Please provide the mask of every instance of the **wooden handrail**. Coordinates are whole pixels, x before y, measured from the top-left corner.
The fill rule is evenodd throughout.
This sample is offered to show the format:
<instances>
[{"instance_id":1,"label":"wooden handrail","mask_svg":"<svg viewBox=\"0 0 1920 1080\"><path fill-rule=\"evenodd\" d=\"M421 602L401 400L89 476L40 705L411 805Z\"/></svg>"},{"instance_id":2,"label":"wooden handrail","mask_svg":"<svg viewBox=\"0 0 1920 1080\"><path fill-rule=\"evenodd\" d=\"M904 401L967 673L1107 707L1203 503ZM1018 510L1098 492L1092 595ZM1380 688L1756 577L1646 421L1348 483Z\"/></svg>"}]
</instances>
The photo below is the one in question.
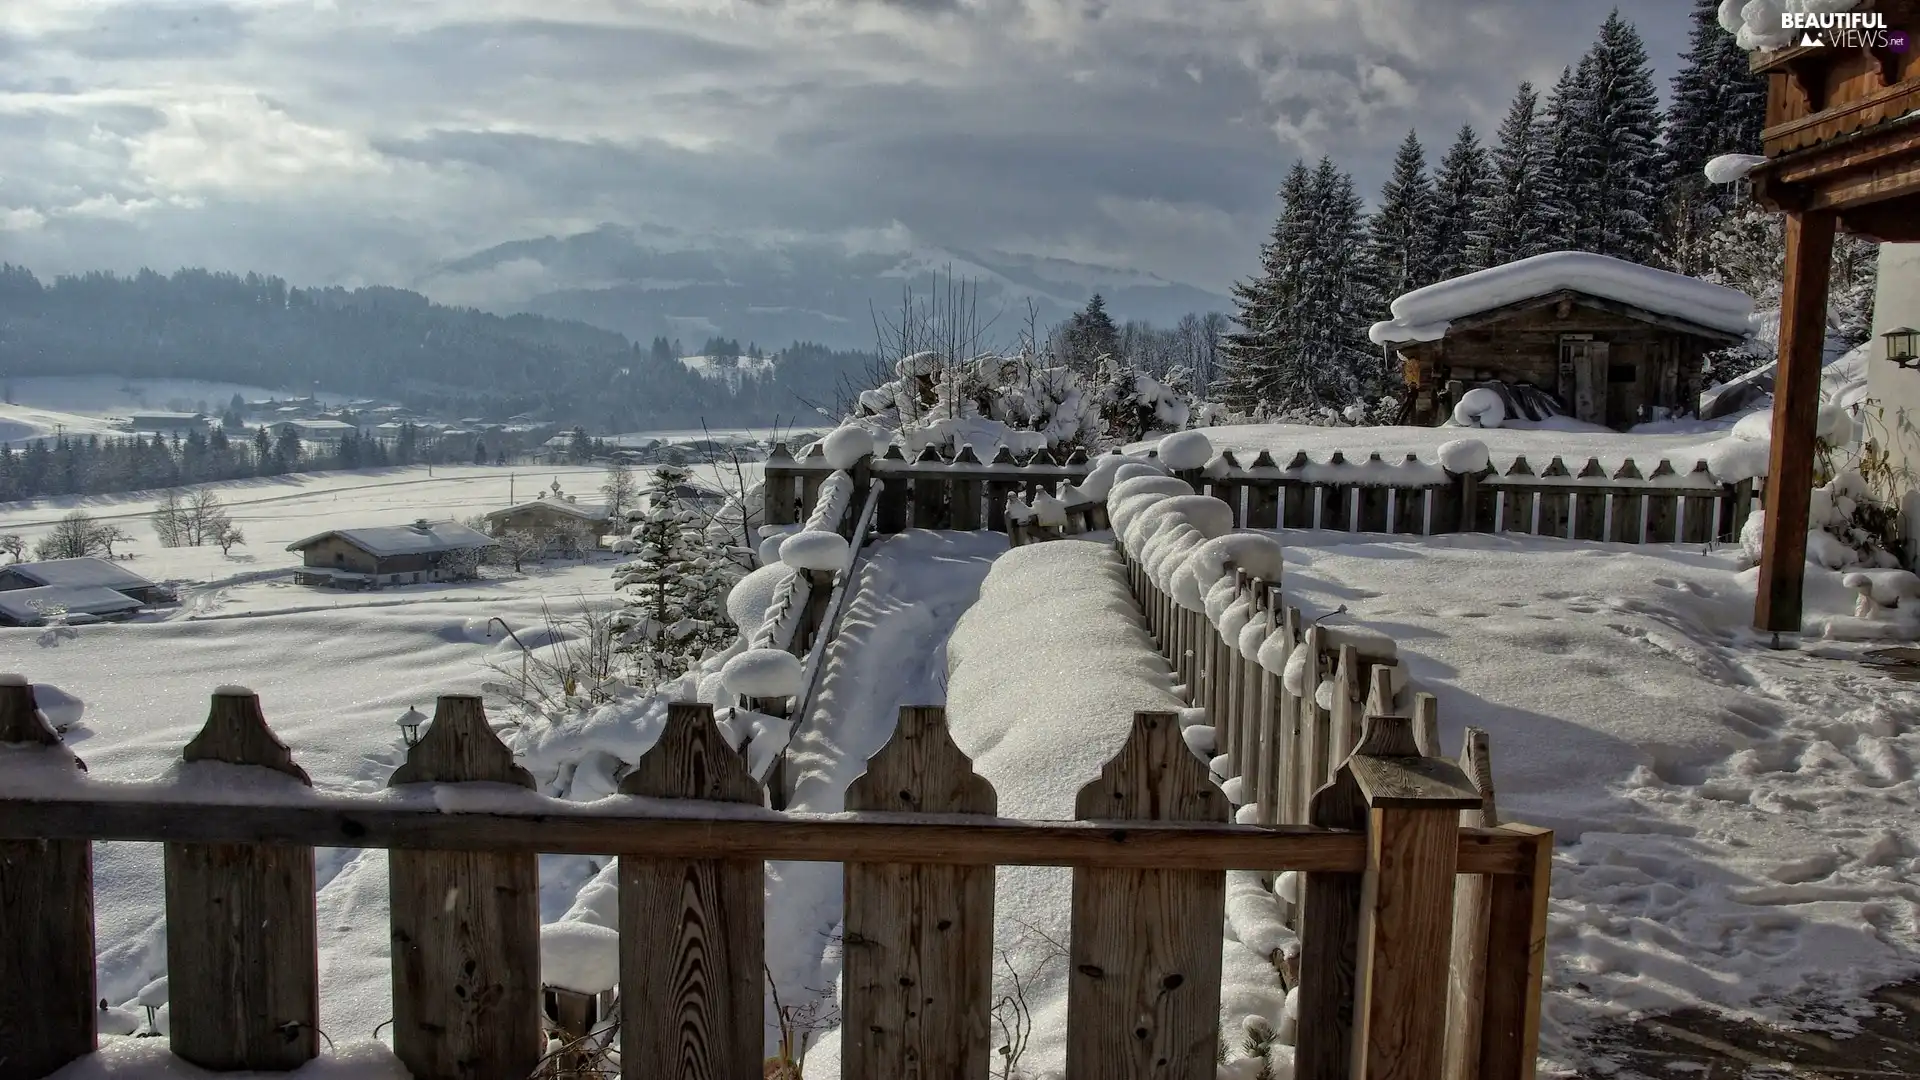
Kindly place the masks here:
<instances>
[{"instance_id":1,"label":"wooden handrail","mask_svg":"<svg viewBox=\"0 0 1920 1080\"><path fill-rule=\"evenodd\" d=\"M662 813L662 803L619 795L586 805L525 794L529 810L463 809L449 813L434 804L435 785L423 785L402 800L320 795L293 805L268 805L128 797L0 798L0 839L76 839L192 843L290 844L334 847L638 856L650 858L716 858L935 865L1075 866L1146 869L1243 869L1357 872L1365 865L1364 834L1312 828L1129 822L1039 821L974 816L944 821L937 815L880 813L800 814L676 801L677 813ZM1500 830L1460 830L1460 872L1506 875L1522 873L1522 843Z\"/></svg>"}]
</instances>

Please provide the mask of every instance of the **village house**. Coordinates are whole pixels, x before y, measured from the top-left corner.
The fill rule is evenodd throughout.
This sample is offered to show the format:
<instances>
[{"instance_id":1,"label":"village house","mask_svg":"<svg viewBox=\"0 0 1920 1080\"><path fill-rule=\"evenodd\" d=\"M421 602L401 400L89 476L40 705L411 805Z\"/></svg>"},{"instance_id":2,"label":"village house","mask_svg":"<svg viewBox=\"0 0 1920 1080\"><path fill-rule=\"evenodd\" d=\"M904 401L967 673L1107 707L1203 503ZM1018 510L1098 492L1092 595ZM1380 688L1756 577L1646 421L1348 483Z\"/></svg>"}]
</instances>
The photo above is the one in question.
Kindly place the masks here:
<instances>
[{"instance_id":1,"label":"village house","mask_svg":"<svg viewBox=\"0 0 1920 1080\"><path fill-rule=\"evenodd\" d=\"M0 592L48 587L71 588L107 588L147 605L172 602L175 598L171 590L110 560L90 556L19 563L0 568Z\"/></svg>"},{"instance_id":2,"label":"village house","mask_svg":"<svg viewBox=\"0 0 1920 1080\"><path fill-rule=\"evenodd\" d=\"M128 430L139 433L183 433L198 429L204 433L208 426L208 420L204 414L179 412L138 412L130 415L125 422Z\"/></svg>"},{"instance_id":3,"label":"village house","mask_svg":"<svg viewBox=\"0 0 1920 1080\"><path fill-rule=\"evenodd\" d=\"M574 526L582 527L592 539L591 545L596 546L612 527L612 519L608 507L602 503L580 504L574 497L563 495L556 480L550 492L543 492L534 500L521 503L488 513L485 519L493 536L498 537L511 532L529 532L551 541L557 530Z\"/></svg>"},{"instance_id":4,"label":"village house","mask_svg":"<svg viewBox=\"0 0 1920 1080\"><path fill-rule=\"evenodd\" d=\"M495 542L483 533L453 522L431 522L421 519L409 525L330 530L290 544L286 550L301 552L304 564L295 571L295 581L300 584L357 589L452 580L469 569L458 556L492 547Z\"/></svg>"},{"instance_id":5,"label":"village house","mask_svg":"<svg viewBox=\"0 0 1920 1080\"><path fill-rule=\"evenodd\" d=\"M1696 414L1706 354L1745 340L1753 302L1741 292L1696 279L1592 253L1554 252L1454 278L1407 294L1392 302L1393 318L1374 325L1370 335L1402 369L1406 388L1401 423L1443 424L1466 393L1484 385L1499 395L1508 417L1536 422L1559 415L1621 431L1650 420Z\"/></svg>"},{"instance_id":6,"label":"village house","mask_svg":"<svg viewBox=\"0 0 1920 1080\"><path fill-rule=\"evenodd\" d=\"M288 431L293 431L302 441L317 442L336 442L358 433L358 427L354 424L334 419L299 419L280 422L272 425L275 436L282 436Z\"/></svg>"},{"instance_id":7,"label":"village house","mask_svg":"<svg viewBox=\"0 0 1920 1080\"><path fill-rule=\"evenodd\" d=\"M37 626L58 615L73 623L123 618L146 608L175 600L171 590L105 559L88 557L15 564L0 569L0 626Z\"/></svg>"}]
</instances>

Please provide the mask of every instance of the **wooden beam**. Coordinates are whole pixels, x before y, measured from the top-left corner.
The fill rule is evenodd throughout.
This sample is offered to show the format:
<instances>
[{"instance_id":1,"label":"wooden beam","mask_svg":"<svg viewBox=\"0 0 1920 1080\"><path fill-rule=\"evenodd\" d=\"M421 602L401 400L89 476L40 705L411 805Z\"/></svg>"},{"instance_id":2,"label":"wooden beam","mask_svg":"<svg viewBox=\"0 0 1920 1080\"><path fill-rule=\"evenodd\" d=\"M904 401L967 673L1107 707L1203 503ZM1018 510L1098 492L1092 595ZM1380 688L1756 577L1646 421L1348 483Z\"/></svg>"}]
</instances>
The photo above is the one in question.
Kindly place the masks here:
<instances>
[{"instance_id":1,"label":"wooden beam","mask_svg":"<svg viewBox=\"0 0 1920 1080\"><path fill-rule=\"evenodd\" d=\"M1885 200L1839 212L1839 229L1883 243L1920 243L1920 199L1910 196Z\"/></svg>"},{"instance_id":2,"label":"wooden beam","mask_svg":"<svg viewBox=\"0 0 1920 1080\"><path fill-rule=\"evenodd\" d=\"M1827 299L1836 217L1832 212L1789 213L1785 226L1785 274L1780 327L1766 517L1754 623L1759 630L1797 632L1802 622L1802 593Z\"/></svg>"},{"instance_id":3,"label":"wooden beam","mask_svg":"<svg viewBox=\"0 0 1920 1080\"><path fill-rule=\"evenodd\" d=\"M649 813L652 807L567 809L555 799L546 813L444 812L430 805L393 806L393 799L318 798L301 804L212 806L205 802L0 798L0 839L83 839L202 843L284 843L334 847L612 855L661 858L756 858L769 860L957 865L1089 866L1150 869L1247 869L1358 872L1365 866L1363 835L1301 826L1264 827L1181 823L1028 821L998 818L975 822L892 814L781 814L728 808L726 816ZM1462 873L1522 874L1522 845L1496 831L1462 829L1459 860Z\"/></svg>"}]
</instances>

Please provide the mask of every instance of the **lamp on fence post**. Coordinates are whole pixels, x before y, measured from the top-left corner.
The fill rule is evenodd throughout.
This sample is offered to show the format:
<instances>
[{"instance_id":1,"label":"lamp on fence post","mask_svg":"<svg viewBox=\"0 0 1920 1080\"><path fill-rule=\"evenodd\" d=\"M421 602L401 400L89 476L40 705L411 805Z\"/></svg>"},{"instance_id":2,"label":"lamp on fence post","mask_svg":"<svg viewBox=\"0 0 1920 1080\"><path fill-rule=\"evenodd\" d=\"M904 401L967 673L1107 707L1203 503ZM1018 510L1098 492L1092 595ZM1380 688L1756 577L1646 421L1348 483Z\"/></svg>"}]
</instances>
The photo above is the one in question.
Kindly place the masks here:
<instances>
[{"instance_id":1,"label":"lamp on fence post","mask_svg":"<svg viewBox=\"0 0 1920 1080\"><path fill-rule=\"evenodd\" d=\"M416 709L411 707L399 717L397 724L401 728L406 747L410 748L417 745L421 726L426 722L427 718Z\"/></svg>"},{"instance_id":2,"label":"lamp on fence post","mask_svg":"<svg viewBox=\"0 0 1920 1080\"><path fill-rule=\"evenodd\" d=\"M1886 357L1902 369L1913 369L1920 368L1920 332L1908 327L1899 327L1886 332L1881 335L1887 344Z\"/></svg>"}]
</instances>

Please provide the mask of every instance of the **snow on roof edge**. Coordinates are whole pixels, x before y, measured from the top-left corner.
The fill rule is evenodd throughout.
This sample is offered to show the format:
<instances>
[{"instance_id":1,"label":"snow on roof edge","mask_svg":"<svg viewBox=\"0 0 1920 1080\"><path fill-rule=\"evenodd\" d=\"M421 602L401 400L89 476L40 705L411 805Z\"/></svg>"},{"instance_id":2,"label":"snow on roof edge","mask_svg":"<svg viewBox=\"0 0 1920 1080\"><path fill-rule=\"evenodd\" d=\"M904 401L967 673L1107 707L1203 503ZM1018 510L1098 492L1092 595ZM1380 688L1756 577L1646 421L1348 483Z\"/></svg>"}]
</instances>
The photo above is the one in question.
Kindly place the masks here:
<instances>
[{"instance_id":1,"label":"snow on roof edge","mask_svg":"<svg viewBox=\"0 0 1920 1080\"><path fill-rule=\"evenodd\" d=\"M1745 338L1751 332L1752 298L1739 291L1699 279L1590 252L1556 251L1481 270L1413 290L1391 301L1392 318L1372 325L1368 337L1378 345L1434 340L1444 335L1451 320L1562 291L1581 292L1692 322L1705 328Z\"/></svg>"}]
</instances>

